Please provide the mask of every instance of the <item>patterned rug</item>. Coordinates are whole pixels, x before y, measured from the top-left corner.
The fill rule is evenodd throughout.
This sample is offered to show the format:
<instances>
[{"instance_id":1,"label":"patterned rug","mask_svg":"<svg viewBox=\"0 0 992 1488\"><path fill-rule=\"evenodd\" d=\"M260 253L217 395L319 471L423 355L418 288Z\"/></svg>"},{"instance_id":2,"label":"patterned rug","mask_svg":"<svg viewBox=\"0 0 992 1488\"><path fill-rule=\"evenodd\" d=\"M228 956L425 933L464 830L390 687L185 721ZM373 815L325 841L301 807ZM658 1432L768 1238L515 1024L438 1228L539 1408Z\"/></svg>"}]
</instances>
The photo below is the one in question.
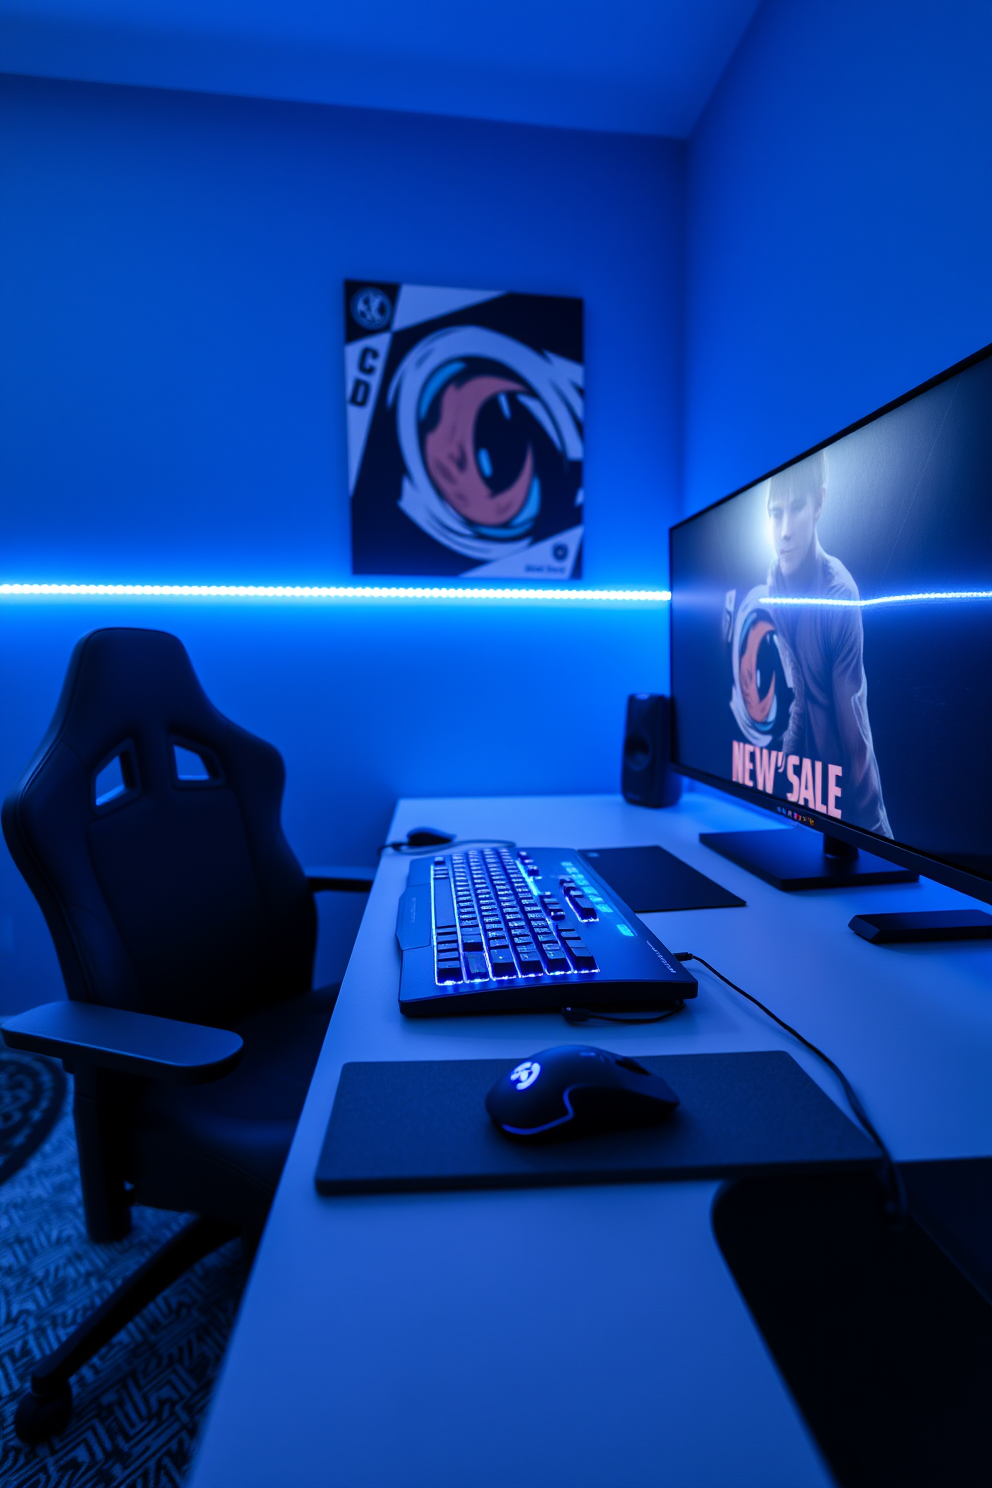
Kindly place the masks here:
<instances>
[{"instance_id":1,"label":"patterned rug","mask_svg":"<svg viewBox=\"0 0 992 1488\"><path fill-rule=\"evenodd\" d=\"M2 1049L0 1053L0 1184L15 1173L44 1141L58 1117L65 1094L66 1082L60 1066L53 1061L17 1051Z\"/></svg>"},{"instance_id":2,"label":"patterned rug","mask_svg":"<svg viewBox=\"0 0 992 1488\"><path fill-rule=\"evenodd\" d=\"M25 1447L13 1433L13 1414L36 1358L54 1348L86 1314L185 1222L184 1217L136 1207L132 1232L126 1239L103 1246L89 1241L85 1231L70 1103L66 1100L46 1139L0 1189L0 1480L5 1488L178 1488L185 1480L195 1435L218 1373L244 1281L240 1242L233 1242L202 1261L151 1304L72 1379L75 1410L66 1430L41 1447ZM17 1055L40 1066L33 1088L36 1093L56 1085L45 1078L45 1069L62 1079L60 1070L36 1056ZM30 1078L18 1072L19 1088L26 1089Z\"/></svg>"}]
</instances>

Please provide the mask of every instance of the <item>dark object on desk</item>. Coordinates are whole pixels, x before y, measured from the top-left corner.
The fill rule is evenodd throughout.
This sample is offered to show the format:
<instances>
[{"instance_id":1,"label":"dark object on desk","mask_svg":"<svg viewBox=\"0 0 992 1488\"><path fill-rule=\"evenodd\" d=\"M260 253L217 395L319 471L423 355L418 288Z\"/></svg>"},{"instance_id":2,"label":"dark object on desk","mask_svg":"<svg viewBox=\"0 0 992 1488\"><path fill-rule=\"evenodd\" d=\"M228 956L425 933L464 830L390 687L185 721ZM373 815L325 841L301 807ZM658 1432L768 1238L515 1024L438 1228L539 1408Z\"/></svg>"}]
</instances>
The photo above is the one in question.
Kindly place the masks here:
<instances>
[{"instance_id":1,"label":"dark object on desk","mask_svg":"<svg viewBox=\"0 0 992 1488\"><path fill-rule=\"evenodd\" d=\"M23 1441L40 1441L64 1426L73 1408L69 1377L195 1261L239 1233L252 1249L265 1222L336 998L336 986L310 991L316 938L314 889L287 844L279 821L285 770L276 749L225 719L206 698L181 642L162 632L128 629L94 631L76 646L51 726L30 767L3 807L3 830L12 856L41 906L54 941L70 1000L25 1012L7 1022L2 1033L8 1046L60 1057L75 1076L74 1113L88 1235L100 1243L126 1235L133 1203L197 1216L121 1286L56 1350L36 1363L14 1425ZM333 870L336 887L349 879L345 870Z\"/></svg>"},{"instance_id":2,"label":"dark object on desk","mask_svg":"<svg viewBox=\"0 0 992 1488\"><path fill-rule=\"evenodd\" d=\"M899 1228L885 1222L877 1185L860 1174L749 1178L723 1189L713 1208L713 1230L730 1270L840 1488L872 1488L898 1484L902 1488L988 1488L992 1458L992 1308L912 1216ZM911 1214L916 1215L912 1169L941 1164L901 1165L910 1197Z\"/></svg>"},{"instance_id":3,"label":"dark object on desk","mask_svg":"<svg viewBox=\"0 0 992 1488\"><path fill-rule=\"evenodd\" d=\"M862 851L848 843L802 827L779 829L699 834L701 843L779 889L787 892L827 888L858 888L871 885L917 882L919 874L896 866L873 854Z\"/></svg>"},{"instance_id":4,"label":"dark object on desk","mask_svg":"<svg viewBox=\"0 0 992 1488\"><path fill-rule=\"evenodd\" d=\"M855 916L849 923L849 928L862 938L874 944L888 944L985 939L992 938L992 917L987 912L976 910L958 910L954 911L923 911Z\"/></svg>"},{"instance_id":5,"label":"dark object on desk","mask_svg":"<svg viewBox=\"0 0 992 1488\"><path fill-rule=\"evenodd\" d=\"M652 808L668 807L680 799L682 788L681 777L673 772L670 765L671 706L669 697L662 695L638 694L628 697L622 766L622 794L629 803Z\"/></svg>"},{"instance_id":6,"label":"dark object on desk","mask_svg":"<svg viewBox=\"0 0 992 1488\"><path fill-rule=\"evenodd\" d=\"M746 902L658 845L623 848L583 849L580 854L636 914L672 911L745 906Z\"/></svg>"},{"instance_id":7,"label":"dark object on desk","mask_svg":"<svg viewBox=\"0 0 992 1488\"><path fill-rule=\"evenodd\" d=\"M487 1093L485 1105L494 1123L505 1135L527 1140L572 1138L655 1124L667 1118L680 1102L666 1082L630 1056L620 1056L593 1046L572 1044L553 1047L535 1054L502 1075Z\"/></svg>"},{"instance_id":8,"label":"dark object on desk","mask_svg":"<svg viewBox=\"0 0 992 1488\"><path fill-rule=\"evenodd\" d=\"M412 848L418 848L434 846L442 846L453 841L456 834L432 827L416 827L406 833L406 845Z\"/></svg>"},{"instance_id":9,"label":"dark object on desk","mask_svg":"<svg viewBox=\"0 0 992 1488\"><path fill-rule=\"evenodd\" d=\"M907 1194L910 1211L914 1217L992 1307L992 1157L917 1161L899 1164Z\"/></svg>"},{"instance_id":10,"label":"dark object on desk","mask_svg":"<svg viewBox=\"0 0 992 1488\"><path fill-rule=\"evenodd\" d=\"M663 1125L539 1146L507 1142L490 1121L483 1102L492 1083L521 1061L490 1060L347 1063L343 1068L316 1175L317 1190L326 1194L533 1187L727 1176L769 1170L788 1171L810 1165L877 1168L881 1153L785 1052L775 1052L653 1056L640 1061L677 1091L681 1105Z\"/></svg>"},{"instance_id":11,"label":"dark object on desk","mask_svg":"<svg viewBox=\"0 0 992 1488\"><path fill-rule=\"evenodd\" d=\"M573 849L525 848L487 845L420 858L412 863L398 910L396 934L402 951L399 1006L410 1017L446 1016L488 1012L555 1011L575 1003L595 1011L653 1011L674 1007L696 995L696 980Z\"/></svg>"}]
</instances>

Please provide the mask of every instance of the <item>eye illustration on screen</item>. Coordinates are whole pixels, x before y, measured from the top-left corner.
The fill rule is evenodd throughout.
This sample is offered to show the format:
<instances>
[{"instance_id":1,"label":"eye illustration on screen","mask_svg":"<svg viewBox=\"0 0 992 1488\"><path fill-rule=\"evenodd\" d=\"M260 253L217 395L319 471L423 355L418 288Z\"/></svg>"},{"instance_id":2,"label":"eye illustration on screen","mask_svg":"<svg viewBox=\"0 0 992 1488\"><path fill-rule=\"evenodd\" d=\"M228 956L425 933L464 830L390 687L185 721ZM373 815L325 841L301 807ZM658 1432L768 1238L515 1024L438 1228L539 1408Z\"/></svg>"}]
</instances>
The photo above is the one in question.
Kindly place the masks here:
<instances>
[{"instance_id":1,"label":"eye illustration on screen","mask_svg":"<svg viewBox=\"0 0 992 1488\"><path fill-rule=\"evenodd\" d=\"M733 685L730 707L745 740L756 746L779 745L788 730L797 698L797 670L791 650L776 628L771 609L762 603L767 599L767 587L763 585L752 588L743 600L734 621L732 640Z\"/></svg>"}]
</instances>

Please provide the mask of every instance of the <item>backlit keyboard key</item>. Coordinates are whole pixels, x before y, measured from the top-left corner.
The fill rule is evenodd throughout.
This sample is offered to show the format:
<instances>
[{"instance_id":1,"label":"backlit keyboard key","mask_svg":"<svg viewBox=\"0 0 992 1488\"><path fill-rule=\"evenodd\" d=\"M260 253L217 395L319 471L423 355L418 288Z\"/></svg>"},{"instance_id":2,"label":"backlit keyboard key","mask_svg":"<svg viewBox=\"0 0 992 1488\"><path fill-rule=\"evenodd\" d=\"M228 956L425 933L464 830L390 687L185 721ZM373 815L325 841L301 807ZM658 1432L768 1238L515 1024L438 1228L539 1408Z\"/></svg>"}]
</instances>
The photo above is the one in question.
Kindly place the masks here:
<instances>
[{"instance_id":1,"label":"backlit keyboard key","mask_svg":"<svg viewBox=\"0 0 992 1488\"><path fill-rule=\"evenodd\" d=\"M573 940L568 943L568 950L573 960L578 967L584 970L592 970L597 969L594 956L587 946L582 942Z\"/></svg>"}]
</instances>

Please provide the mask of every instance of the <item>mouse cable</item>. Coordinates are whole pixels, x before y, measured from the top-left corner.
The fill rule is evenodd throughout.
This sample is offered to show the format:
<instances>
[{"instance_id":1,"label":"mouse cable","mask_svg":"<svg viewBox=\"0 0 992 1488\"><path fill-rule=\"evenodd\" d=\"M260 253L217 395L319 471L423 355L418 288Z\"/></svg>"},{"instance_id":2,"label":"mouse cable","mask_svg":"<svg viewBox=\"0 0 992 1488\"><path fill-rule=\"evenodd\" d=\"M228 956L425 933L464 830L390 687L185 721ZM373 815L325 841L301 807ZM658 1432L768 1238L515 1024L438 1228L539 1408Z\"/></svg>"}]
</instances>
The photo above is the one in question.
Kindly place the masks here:
<instances>
[{"instance_id":1,"label":"mouse cable","mask_svg":"<svg viewBox=\"0 0 992 1488\"><path fill-rule=\"evenodd\" d=\"M729 987L754 1005L816 1056L835 1074L841 1085L851 1108L864 1129L881 1151L885 1175L884 1184L888 1191L885 1213L891 1222L901 1225L907 1216L907 1200L902 1177L888 1148L875 1127L847 1077L837 1064L823 1051L774 1012L699 955L688 951L674 954L680 962L696 961Z\"/></svg>"},{"instance_id":2,"label":"mouse cable","mask_svg":"<svg viewBox=\"0 0 992 1488\"><path fill-rule=\"evenodd\" d=\"M434 845L414 847L405 841L399 840L382 844L377 850L377 858L390 849L402 856L420 856L427 855L436 856L468 846L503 847L515 850L517 843L509 839L465 838L455 837L446 842Z\"/></svg>"},{"instance_id":3,"label":"mouse cable","mask_svg":"<svg viewBox=\"0 0 992 1488\"><path fill-rule=\"evenodd\" d=\"M657 1014L645 1016L635 1014L625 1015L610 1015L579 1007L563 1007L560 1014L567 1022L574 1025L583 1024L594 1019L599 1021L617 1024L649 1024L667 1020L685 1009L685 1004L682 999L676 1005Z\"/></svg>"}]
</instances>

